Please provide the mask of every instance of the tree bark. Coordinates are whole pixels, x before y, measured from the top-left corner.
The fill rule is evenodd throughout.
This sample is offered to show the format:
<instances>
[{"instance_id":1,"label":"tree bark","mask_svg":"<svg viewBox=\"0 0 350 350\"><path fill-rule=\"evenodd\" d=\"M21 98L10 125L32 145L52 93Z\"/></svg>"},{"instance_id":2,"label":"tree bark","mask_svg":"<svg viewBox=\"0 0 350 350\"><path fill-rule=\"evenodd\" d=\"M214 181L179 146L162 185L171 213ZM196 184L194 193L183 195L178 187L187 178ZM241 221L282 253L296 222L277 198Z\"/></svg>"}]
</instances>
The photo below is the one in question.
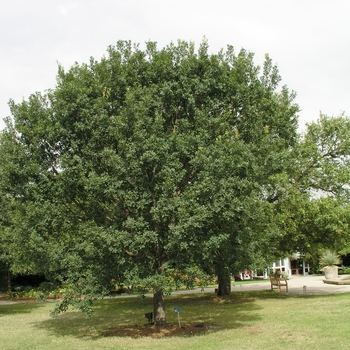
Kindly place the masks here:
<instances>
[{"instance_id":1,"label":"tree bark","mask_svg":"<svg viewBox=\"0 0 350 350\"><path fill-rule=\"evenodd\" d=\"M154 315L154 324L157 326L161 326L166 324L165 304L163 291L154 291L153 295L154 309L153 313Z\"/></svg>"},{"instance_id":2,"label":"tree bark","mask_svg":"<svg viewBox=\"0 0 350 350\"><path fill-rule=\"evenodd\" d=\"M7 278L7 282L8 292L11 292L12 290L12 278L11 273L12 272L8 271Z\"/></svg>"},{"instance_id":3,"label":"tree bark","mask_svg":"<svg viewBox=\"0 0 350 350\"><path fill-rule=\"evenodd\" d=\"M231 291L231 280L229 272L227 269L223 269L219 271L218 276L218 284L217 295L219 296L230 295Z\"/></svg>"}]
</instances>

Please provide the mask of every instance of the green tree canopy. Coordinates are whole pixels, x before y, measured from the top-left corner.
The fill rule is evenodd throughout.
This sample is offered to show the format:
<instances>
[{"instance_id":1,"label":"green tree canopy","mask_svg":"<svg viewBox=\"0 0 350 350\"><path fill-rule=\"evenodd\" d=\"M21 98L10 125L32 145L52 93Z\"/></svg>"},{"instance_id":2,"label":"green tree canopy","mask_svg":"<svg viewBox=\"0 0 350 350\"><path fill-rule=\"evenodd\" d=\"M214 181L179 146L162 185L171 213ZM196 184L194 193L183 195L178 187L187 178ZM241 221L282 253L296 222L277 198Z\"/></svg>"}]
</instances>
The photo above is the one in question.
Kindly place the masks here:
<instances>
[{"instance_id":1,"label":"green tree canopy","mask_svg":"<svg viewBox=\"0 0 350 350\"><path fill-rule=\"evenodd\" d=\"M317 122L310 123L307 127L305 134L301 139L294 151L295 151L294 157L297 161L293 177L300 188L328 195L346 198L349 198L350 166L350 119L343 114L336 117L331 117L321 114Z\"/></svg>"},{"instance_id":2,"label":"green tree canopy","mask_svg":"<svg viewBox=\"0 0 350 350\"><path fill-rule=\"evenodd\" d=\"M325 249L331 249L346 255L349 251L349 218L350 208L349 204L350 176L349 168L350 154L350 120L344 114L333 118L322 114L317 121L309 124L305 133L295 145L290 154L290 168L286 177L277 181L272 191L277 199L275 220L279 223L280 232L284 232L284 237L280 237L278 250L283 254L287 255L297 251L305 255L311 260L318 262L320 252Z\"/></svg>"},{"instance_id":3,"label":"green tree canopy","mask_svg":"<svg viewBox=\"0 0 350 350\"><path fill-rule=\"evenodd\" d=\"M9 121L0 147L6 150L4 191L21 205L21 216L12 232L36 271L41 271L47 276L74 286L74 294L87 297L74 305L83 309L89 308L92 296L107 294L112 279L152 288L154 292L155 324L165 324L164 293L169 283L168 270L196 265L219 275L221 289L224 294L230 269L253 259L263 258L262 250L276 239L277 231L271 223L272 213L268 192L270 180L285 171L290 147L295 145L298 107L293 102L295 94L284 87L278 88L281 78L268 55L262 68L254 65L253 54L242 49L237 55L232 46L215 54L210 54L207 42L203 40L197 52L193 43L179 42L159 50L154 42L148 42L144 51L127 41L108 48L108 55L99 61L91 59L89 64L76 64L67 71L59 67L56 87L44 94L36 93L21 103L10 102L13 124ZM75 300L69 294L57 311L62 311Z\"/></svg>"}]
</instances>

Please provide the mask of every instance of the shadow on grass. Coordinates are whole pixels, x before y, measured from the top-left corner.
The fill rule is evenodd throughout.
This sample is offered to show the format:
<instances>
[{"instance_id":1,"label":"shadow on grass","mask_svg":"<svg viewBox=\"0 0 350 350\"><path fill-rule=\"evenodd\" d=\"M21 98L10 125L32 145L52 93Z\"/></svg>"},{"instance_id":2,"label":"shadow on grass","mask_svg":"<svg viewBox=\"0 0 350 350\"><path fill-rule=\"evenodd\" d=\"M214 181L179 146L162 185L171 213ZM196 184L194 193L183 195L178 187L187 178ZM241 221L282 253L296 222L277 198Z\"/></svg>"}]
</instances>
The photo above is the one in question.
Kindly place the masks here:
<instances>
[{"instance_id":1,"label":"shadow on grass","mask_svg":"<svg viewBox=\"0 0 350 350\"><path fill-rule=\"evenodd\" d=\"M35 323L35 327L49 331L54 336L69 336L88 339L98 339L102 337L128 337L133 338L150 337L154 338L201 335L227 329L237 329L247 327L261 320L260 312L261 308L256 301L262 300L310 299L325 298L330 299L336 297L331 295L289 295L285 293L279 293L275 291L266 290L262 291L246 291L233 293L229 296L221 297L208 293L181 295L174 295L166 300L167 318L168 324L163 327L157 327L148 324L144 316L146 312L151 312L153 307L152 298L148 297L143 300L135 297L106 299L94 302L94 314L93 318L87 318L80 311L70 311L54 319L48 318L43 321ZM175 307L181 307L181 328L178 324L177 313L173 311Z\"/></svg>"},{"instance_id":2,"label":"shadow on grass","mask_svg":"<svg viewBox=\"0 0 350 350\"><path fill-rule=\"evenodd\" d=\"M94 316L88 319L80 311L69 311L55 318L35 323L35 327L49 331L53 336L70 336L81 338L95 339L106 336L138 338L143 337L151 337L182 336L202 334L228 329L237 329L251 324L261 319L257 312L262 308L255 303L257 293L234 293L229 296L221 297L211 294L205 294L175 295L166 299L167 325L162 328L147 324L145 313L152 312L153 302L150 297L143 300L133 297L121 299L117 298L101 300L94 303ZM181 328L178 324L178 314L173 311L175 307L181 307L180 318ZM272 297L259 292L260 297Z\"/></svg>"},{"instance_id":3,"label":"shadow on grass","mask_svg":"<svg viewBox=\"0 0 350 350\"><path fill-rule=\"evenodd\" d=\"M5 304L0 303L0 317L8 316L16 314L30 313L35 309L41 308L47 305L43 302L29 301L21 302L23 301L19 302L9 302Z\"/></svg>"}]
</instances>

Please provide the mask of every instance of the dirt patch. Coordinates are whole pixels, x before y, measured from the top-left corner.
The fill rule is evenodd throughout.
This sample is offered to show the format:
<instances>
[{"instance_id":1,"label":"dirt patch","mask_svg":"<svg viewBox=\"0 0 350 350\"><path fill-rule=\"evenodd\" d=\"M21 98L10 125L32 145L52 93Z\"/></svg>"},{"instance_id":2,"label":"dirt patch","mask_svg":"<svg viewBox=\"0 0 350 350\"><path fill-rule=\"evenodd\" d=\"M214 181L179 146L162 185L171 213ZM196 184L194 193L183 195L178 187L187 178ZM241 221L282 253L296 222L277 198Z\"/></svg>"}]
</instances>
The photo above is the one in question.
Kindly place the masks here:
<instances>
[{"instance_id":1,"label":"dirt patch","mask_svg":"<svg viewBox=\"0 0 350 350\"><path fill-rule=\"evenodd\" d=\"M106 330L100 333L103 336L131 337L133 338L146 337L159 338L177 336L192 336L218 330L218 328L213 325L206 324L202 323L181 323L181 327L176 323L169 323L163 326L145 325L138 325L122 326L112 329Z\"/></svg>"}]
</instances>

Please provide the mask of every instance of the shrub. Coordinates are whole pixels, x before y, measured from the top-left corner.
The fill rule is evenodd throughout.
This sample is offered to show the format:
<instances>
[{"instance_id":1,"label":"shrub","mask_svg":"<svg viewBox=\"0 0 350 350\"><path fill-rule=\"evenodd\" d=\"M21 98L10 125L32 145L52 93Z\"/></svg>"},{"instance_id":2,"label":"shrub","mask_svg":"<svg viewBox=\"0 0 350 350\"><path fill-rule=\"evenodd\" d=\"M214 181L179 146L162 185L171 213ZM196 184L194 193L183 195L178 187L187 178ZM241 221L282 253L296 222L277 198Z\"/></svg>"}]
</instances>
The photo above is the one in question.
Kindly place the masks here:
<instances>
[{"instance_id":1,"label":"shrub","mask_svg":"<svg viewBox=\"0 0 350 350\"><path fill-rule=\"evenodd\" d=\"M322 267L326 267L331 266L338 265L342 263L342 260L341 260L339 255L336 253L327 249L321 254L320 259L320 264Z\"/></svg>"}]
</instances>

